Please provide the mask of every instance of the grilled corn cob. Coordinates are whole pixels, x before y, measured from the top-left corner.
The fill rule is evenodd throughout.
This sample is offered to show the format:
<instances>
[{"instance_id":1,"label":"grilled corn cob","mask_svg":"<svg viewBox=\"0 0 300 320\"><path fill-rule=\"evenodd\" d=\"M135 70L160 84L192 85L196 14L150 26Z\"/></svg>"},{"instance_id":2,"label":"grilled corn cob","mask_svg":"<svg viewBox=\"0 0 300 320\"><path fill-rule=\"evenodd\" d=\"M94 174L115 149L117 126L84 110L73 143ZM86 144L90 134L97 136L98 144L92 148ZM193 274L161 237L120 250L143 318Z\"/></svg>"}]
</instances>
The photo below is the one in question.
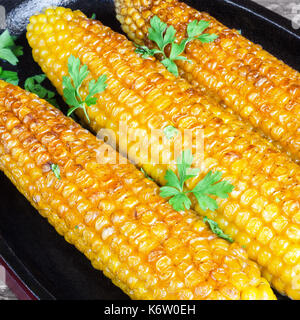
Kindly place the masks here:
<instances>
[{"instance_id":1,"label":"grilled corn cob","mask_svg":"<svg viewBox=\"0 0 300 320\"><path fill-rule=\"evenodd\" d=\"M0 81L0 167L31 203L56 229L69 242L73 244L91 260L94 267L101 270L118 286L131 297L137 299L274 299L274 295L266 280L261 278L258 266L247 258L246 252L234 244L230 244L214 235L194 212L177 213L165 200L158 196L159 188L131 164L122 159L124 164L116 164L108 161L117 161L119 154L109 147L110 152L105 164L97 163L97 152L104 144L48 103L19 88ZM53 162L60 167L60 180L55 176L51 169Z\"/></svg>"},{"instance_id":2,"label":"grilled corn cob","mask_svg":"<svg viewBox=\"0 0 300 320\"><path fill-rule=\"evenodd\" d=\"M145 163L143 151L136 149L136 143L119 134L120 121L127 121L130 128L143 129L151 143L151 129L161 129L171 124L179 130L203 128L204 134L204 158L199 176L186 182L186 188L192 189L209 170L223 171L223 178L229 181L236 187L228 199L218 199L219 210L203 212L193 198L193 206L197 212L215 220L227 234L231 235L239 244L245 246L251 258L257 261L261 265L263 273L278 291L296 299L300 298L299 270L300 254L300 229L299 190L300 168L285 155L278 152L275 147L222 108L203 97L196 89L183 79L177 78L170 73L155 59L142 59L135 51L134 45L123 36L114 32L97 21L88 19L82 12L63 8L48 9L42 14L31 17L28 27L27 37L30 45L33 49L33 56L62 95L62 77L68 74L68 58L71 54L80 59L82 64L87 64L91 76L84 81L80 92L82 97L88 95L88 83L92 78L96 80L102 73L107 76L107 89L98 96L97 104L87 108L91 127L95 132L104 127L113 130L116 134L119 150L125 153L128 149L128 156L160 184L165 184L164 178L167 167L176 172L176 161L174 139L169 140L168 150L164 139L155 143L151 148L164 151L170 161L165 165L162 160L162 155L157 163ZM192 148L196 164L199 155Z\"/></svg>"},{"instance_id":3,"label":"grilled corn cob","mask_svg":"<svg viewBox=\"0 0 300 320\"><path fill-rule=\"evenodd\" d=\"M252 124L255 128L266 136L273 140L274 144L286 151L292 159L298 163L300 159L300 74L274 57L259 46L246 39L236 30L231 30L206 13L201 13L185 4L176 0L115 0L117 17L128 36L138 44L145 44L152 48L153 44L148 38L148 30L151 18L156 15L163 21L177 30L176 36L180 42L186 35L187 25L194 20L205 20L210 22L210 28L205 32L218 34L219 38L212 43L204 44L197 40L193 41L187 45L184 54L192 63L179 60L175 61L178 66L181 75L191 83L197 86L203 86L211 90L213 95L217 95L231 110Z\"/></svg>"}]
</instances>

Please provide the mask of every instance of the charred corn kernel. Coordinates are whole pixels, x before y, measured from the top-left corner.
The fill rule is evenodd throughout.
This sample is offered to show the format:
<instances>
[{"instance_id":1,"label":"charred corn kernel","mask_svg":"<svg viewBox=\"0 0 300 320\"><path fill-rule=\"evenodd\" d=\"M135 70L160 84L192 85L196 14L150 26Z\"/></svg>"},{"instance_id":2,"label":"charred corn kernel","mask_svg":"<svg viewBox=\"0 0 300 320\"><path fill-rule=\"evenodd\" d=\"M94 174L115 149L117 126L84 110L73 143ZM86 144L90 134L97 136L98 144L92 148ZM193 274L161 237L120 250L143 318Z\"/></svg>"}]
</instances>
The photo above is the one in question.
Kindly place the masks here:
<instances>
[{"instance_id":1,"label":"charred corn kernel","mask_svg":"<svg viewBox=\"0 0 300 320\"><path fill-rule=\"evenodd\" d=\"M27 34L28 40L33 49L33 56L62 94L61 76L67 74L68 56L72 54L87 65L92 75L90 79L96 79L103 73L107 75L108 86L104 92L99 95L98 101L92 112L87 108L91 122L90 126L95 132L102 127L113 128L120 150L125 153L132 147L136 148L135 142L124 139L124 134L120 136L121 125L119 121L123 114L132 118L128 123L128 131L134 122L134 129L144 129L153 151L158 152L157 161L148 164L143 162L149 150L140 149L135 152L128 152L132 160L160 184L165 184L164 178L167 167L174 170L176 166L176 139L169 140L167 145L162 141L154 141L150 128L161 129L171 124L181 132L188 127L203 129L205 138L204 149L204 161L200 162L201 172L198 177L186 185L187 189L193 188L198 181L210 170L218 170L223 172L224 179L232 182L235 187L233 194L227 199L219 200L219 209L214 212L203 212L192 198L193 206L198 212L216 221L224 231L246 248L252 258L257 260L262 254L261 262L272 261L291 252L291 258L287 255L281 269L292 269L300 262L294 249L300 250L299 241L292 239L297 233L292 227L300 229L296 214L299 210L300 193L299 188L300 168L284 154L278 152L273 146L235 117L208 99L184 80L173 76L158 62L153 59L145 60L135 53L135 46L123 36L112 31L99 22L82 17L76 10L71 21L67 22L63 14L55 13L58 22L68 23L67 40L65 45L58 50L56 46L47 47L47 41L54 35L50 33L36 33L29 30ZM176 244L167 240L173 238L165 224L161 224L152 209L145 218L139 219L139 209L135 214L138 221L126 221L119 212L114 219L120 219L120 230L129 236L134 233L139 220L152 234L157 242L168 241L169 251ZM166 215L165 220L177 230L178 237L191 240L191 233L176 228L181 218L180 214L173 211ZM286 293L291 287L291 282L274 282L273 279L280 278L280 274L272 274L272 262L263 266L264 273L272 280L273 284L280 283L281 293ZM195 259L201 264L201 270L209 273L212 267L209 254L199 251ZM187 269L191 263L183 260L184 251L174 249L174 257L179 271ZM146 188L141 188L137 193L146 202L153 203L152 193ZM48 59L41 61L38 53L42 50L48 50ZM282 180L282 175L275 174L278 168L286 168L286 180ZM163 162L159 150L166 152L171 162ZM40 48L38 39L43 39L46 45ZM276 239L283 239L287 245L282 246ZM167 105L161 109L161 101L168 101ZM33 25L41 23L36 15ZM195 225L193 229L201 231L201 225ZM156 251L151 256L152 258L164 251ZM280 193L280 205L275 200ZM226 155L232 162L223 161ZM116 56L117 60L110 62L111 57ZM54 61L60 68L54 69ZM88 82L84 81L83 88L87 87ZM192 153L197 154L193 146ZM100 124L97 117L102 117ZM127 70L125 75L122 70ZM49 65L46 61L52 61Z\"/></svg>"},{"instance_id":2,"label":"charred corn kernel","mask_svg":"<svg viewBox=\"0 0 300 320\"><path fill-rule=\"evenodd\" d=\"M206 13L200 12L177 0L150 0L143 6L140 0L115 0L117 16L125 33L138 44L142 44L152 48L154 44L148 39L148 31L151 19L155 14L164 22L174 27L177 31L176 36L179 42L186 37L187 25L194 20L205 20L210 22L210 26L207 32L217 34L219 38L212 43L204 44L199 41L192 41L187 45L183 55L193 63L189 63L179 60L175 61L180 70L180 75L193 84L205 88L210 96L215 95L225 102L227 107L249 122L266 136L273 140L275 145L280 146L282 150L286 151L293 160L300 162L300 74L274 57L259 46L246 39L235 30L231 30Z\"/></svg>"},{"instance_id":3,"label":"charred corn kernel","mask_svg":"<svg viewBox=\"0 0 300 320\"><path fill-rule=\"evenodd\" d=\"M174 211L166 201L158 196L158 187L124 159L124 164L98 164L97 159L97 151L104 143L96 138L58 110L36 96L17 87L0 81L0 165L5 174L10 178L31 203L56 229L69 242L73 244L89 258L95 268L99 269L133 299L211 299L215 297L222 299L238 299L245 298L244 291L250 292L253 299L276 299L270 287L260 288L259 283L263 281L256 266L258 274L255 283L252 281L253 271L249 272L247 265L252 263L248 258L239 256L235 251L235 247L220 239L216 245L216 237L195 213L191 211L180 214ZM212 271L223 269L222 275L205 294L197 289L201 278L203 286L208 286L212 279L210 274L202 273L197 261L197 251L192 244L200 238L207 252L215 252L207 259L214 267ZM189 272L186 276L182 271L176 270L176 266L179 262L169 250L171 244L176 245L176 252L184 251ZM235 285L234 277L231 266L248 280L241 284ZM57 179L49 168L52 163L59 163L61 180ZM172 212L178 216L176 227L166 221L166 216ZM140 187L148 192L149 200L145 201L135 190ZM152 223L151 229L143 224L143 215ZM57 152L53 153L53 141L48 135L55 137L55 148ZM180 233L190 233L190 238L181 238ZM195 224L201 224L201 231L193 229ZM34 152L26 141L34 142ZM230 291L218 288L231 288ZM74 163L77 170L69 164ZM44 154L43 161L38 160ZM117 151L111 150L118 157Z\"/></svg>"}]
</instances>

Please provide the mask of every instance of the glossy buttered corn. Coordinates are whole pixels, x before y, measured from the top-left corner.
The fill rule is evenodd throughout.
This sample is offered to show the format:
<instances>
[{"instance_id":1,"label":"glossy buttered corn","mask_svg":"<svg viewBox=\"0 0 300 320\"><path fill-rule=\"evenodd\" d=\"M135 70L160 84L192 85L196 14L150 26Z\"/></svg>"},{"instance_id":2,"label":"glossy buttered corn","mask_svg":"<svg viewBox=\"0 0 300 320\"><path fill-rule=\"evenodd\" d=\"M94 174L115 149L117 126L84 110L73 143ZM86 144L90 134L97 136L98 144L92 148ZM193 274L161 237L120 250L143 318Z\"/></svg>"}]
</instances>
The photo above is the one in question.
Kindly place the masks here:
<instances>
[{"instance_id":1,"label":"glossy buttered corn","mask_svg":"<svg viewBox=\"0 0 300 320\"><path fill-rule=\"evenodd\" d=\"M151 18L156 15L163 21L177 30L176 36L180 42L186 36L187 25L194 20L205 20L210 22L210 26L205 32L217 34L219 38L213 42L204 44L197 40L190 42L183 53L192 63L176 60L181 75L194 85L206 87L213 95L218 96L223 103L237 114L252 124L257 130L270 139L283 151L287 152L292 159L298 163L300 159L300 74L274 57L259 46L246 39L236 30L231 30L206 13L200 12L177 0L115 0L117 17L128 36L138 44L144 44L152 48L153 44L148 38L148 30Z\"/></svg>"},{"instance_id":2,"label":"glossy buttered corn","mask_svg":"<svg viewBox=\"0 0 300 320\"><path fill-rule=\"evenodd\" d=\"M88 83L92 78L96 79L104 73L107 77L107 88L98 97L97 104L87 108L91 127L95 132L104 127L115 133L120 151L125 153L159 183L165 184L164 178L167 167L176 171L175 140L162 139L153 143L151 134L153 129L162 129L171 124L179 130L190 129L195 132L200 128L204 135L204 159L199 165L201 172L197 177L187 181L186 188L191 189L210 170L222 171L224 179L229 181L236 187L228 199L217 199L219 208L216 212L207 211L203 212L193 199L193 206L197 212L215 220L225 232L246 248L251 258L259 263L265 276L282 293L294 298L300 298L299 276L300 248L300 222L299 191L300 168L284 154L278 152L276 148L223 108L209 100L196 89L183 79L177 78L170 73L155 59L142 59L135 51L134 45L123 36L94 20L87 19L80 11L73 12L67 8L47 9L44 14L31 17L28 27L27 38L33 50L33 56L58 90L62 94L62 77L68 74L68 59L71 54L80 59L82 64L86 64L92 74L82 85L81 96L86 96ZM126 135L120 134L120 121L127 121L129 128L144 130L140 136L146 136L153 150L159 153L159 162L143 162L148 152L137 148L134 140L126 139ZM199 163L200 156L192 145L192 150L195 157L195 164ZM157 151L162 151L169 161L162 161L163 155ZM179 236L185 238L183 234Z\"/></svg>"},{"instance_id":3,"label":"glossy buttered corn","mask_svg":"<svg viewBox=\"0 0 300 320\"><path fill-rule=\"evenodd\" d=\"M69 242L73 244L90 259L94 267L99 269L133 299L274 299L274 295L266 280L261 278L258 266L247 258L246 252L235 244L231 244L216 237L193 211L178 213L163 199L158 196L159 188L131 164L124 159L122 164L118 164L119 154L106 145L109 154L103 164L98 157L98 152L105 144L43 100L19 88L0 81L0 167L21 192L31 203L56 229ZM53 163L60 167L60 178L50 169Z\"/></svg>"}]
</instances>

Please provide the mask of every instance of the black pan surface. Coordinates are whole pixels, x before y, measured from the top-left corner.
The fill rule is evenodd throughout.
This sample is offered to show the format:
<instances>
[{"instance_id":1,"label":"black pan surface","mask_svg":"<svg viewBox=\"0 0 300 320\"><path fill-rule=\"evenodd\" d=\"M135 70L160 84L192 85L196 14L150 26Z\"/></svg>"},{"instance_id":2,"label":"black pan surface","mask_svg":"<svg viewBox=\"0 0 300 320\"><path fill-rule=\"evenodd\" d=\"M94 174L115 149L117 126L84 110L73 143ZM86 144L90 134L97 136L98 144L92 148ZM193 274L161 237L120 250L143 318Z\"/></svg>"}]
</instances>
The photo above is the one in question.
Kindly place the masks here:
<instances>
[{"instance_id":1,"label":"black pan surface","mask_svg":"<svg viewBox=\"0 0 300 320\"><path fill-rule=\"evenodd\" d=\"M4 259L16 272L26 285L38 299L129 299L126 295L99 271L95 270L85 256L70 245L50 226L15 188L12 183L0 172L0 254ZM242 0L229 1L213 0L201 0L197 1L185 1L190 5L202 11L206 11L231 28L240 29L247 38L260 44L267 50L291 66L300 71L300 33L292 28L291 22L268 10L250 1ZM25 39L25 29L28 17L45 7L52 5L61 5L81 10L89 16L96 13L98 19L115 30L121 32L119 24L115 17L113 0L80 1L74 0L35 0L23 1L19 0L9 1L0 0L0 5L5 6L7 17L7 27L14 34L19 36L18 43L24 46L24 56L20 58L20 63L14 68L4 63L0 63L4 68L18 71L21 81L19 85L23 86L24 80L29 76L42 73L40 67L32 60L31 51ZM65 108L63 101L58 99L59 104ZM50 83L48 83L49 88L54 90Z\"/></svg>"}]
</instances>

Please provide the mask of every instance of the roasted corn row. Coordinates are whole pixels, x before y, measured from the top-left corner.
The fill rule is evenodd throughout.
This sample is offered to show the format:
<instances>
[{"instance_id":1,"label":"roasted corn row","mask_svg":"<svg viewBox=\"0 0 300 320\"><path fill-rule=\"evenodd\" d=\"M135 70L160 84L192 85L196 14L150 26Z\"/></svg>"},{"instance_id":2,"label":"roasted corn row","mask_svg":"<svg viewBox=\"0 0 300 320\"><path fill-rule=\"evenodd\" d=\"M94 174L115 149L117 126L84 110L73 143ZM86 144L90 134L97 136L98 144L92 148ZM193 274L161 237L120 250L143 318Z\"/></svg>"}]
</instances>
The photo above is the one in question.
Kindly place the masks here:
<instances>
[{"instance_id":1,"label":"roasted corn row","mask_svg":"<svg viewBox=\"0 0 300 320\"><path fill-rule=\"evenodd\" d=\"M247 253L236 244L230 244L214 235L194 212L177 213L164 199L158 196L159 188L131 164L124 159L122 164L118 164L119 155L110 147L99 140L45 101L19 88L0 81L0 167L32 204L56 229L69 242L73 244L91 260L94 267L100 270L133 299L275 299L274 295L266 280L261 278L258 266L247 258ZM107 152L106 163L101 163L97 151L104 147ZM60 167L60 180L51 170L52 163Z\"/></svg>"},{"instance_id":2,"label":"roasted corn row","mask_svg":"<svg viewBox=\"0 0 300 320\"><path fill-rule=\"evenodd\" d=\"M153 44L148 38L148 30L151 18L156 15L163 21L177 30L176 36L180 42L186 35L187 25L194 20L205 20L210 22L210 28L205 32L218 34L219 38L212 43L204 44L197 40L193 41L187 45L184 54L192 63L176 60L181 75L191 83L197 86L203 86L212 91L213 95L218 96L223 103L241 117L249 122L260 132L271 139L279 147L290 155L298 163L300 159L300 74L274 57L259 46L246 39L236 30L231 30L206 13L201 13L185 4L176 0L115 0L117 17L128 36L138 44L144 44L152 48Z\"/></svg>"},{"instance_id":3,"label":"roasted corn row","mask_svg":"<svg viewBox=\"0 0 300 320\"><path fill-rule=\"evenodd\" d=\"M197 177L187 181L186 187L191 190L201 178L210 170L217 170L223 172L223 177L236 187L228 199L218 199L219 210L213 212L209 211L203 212L193 199L193 205L197 212L215 220L227 234L231 235L239 244L245 246L251 259L255 260L261 265L263 273L278 291L296 299L300 299L300 216L299 191L300 168L284 154L278 152L276 148L218 105L209 101L184 79L177 78L167 71L163 65L154 59L142 59L135 51L134 45L123 36L94 20L87 19L83 13L64 8L48 9L42 14L31 17L28 27L27 37L30 45L33 49L33 56L61 94L63 92L62 77L68 74L68 59L71 54L80 58L82 64L86 64L91 72L91 76L84 81L80 92L83 98L88 92L88 83L92 78L96 80L102 73L107 76L107 89L99 95L97 104L87 108L91 127L96 133L101 128L107 128L115 132L120 151L125 153L161 185L165 183L164 177L167 167L176 172L175 139L152 142L151 149L164 151L168 161L163 162L161 152L159 160L155 163L143 161L148 155L140 148L136 147L136 141L127 140L125 135L119 134L120 121L126 121L131 129L143 129L151 144L151 129L162 129L171 124L179 130L188 129L194 131L199 128L204 131L204 160L201 164L201 172ZM196 154L194 145L192 150L195 157L195 166L199 161L200 154Z\"/></svg>"}]
</instances>

